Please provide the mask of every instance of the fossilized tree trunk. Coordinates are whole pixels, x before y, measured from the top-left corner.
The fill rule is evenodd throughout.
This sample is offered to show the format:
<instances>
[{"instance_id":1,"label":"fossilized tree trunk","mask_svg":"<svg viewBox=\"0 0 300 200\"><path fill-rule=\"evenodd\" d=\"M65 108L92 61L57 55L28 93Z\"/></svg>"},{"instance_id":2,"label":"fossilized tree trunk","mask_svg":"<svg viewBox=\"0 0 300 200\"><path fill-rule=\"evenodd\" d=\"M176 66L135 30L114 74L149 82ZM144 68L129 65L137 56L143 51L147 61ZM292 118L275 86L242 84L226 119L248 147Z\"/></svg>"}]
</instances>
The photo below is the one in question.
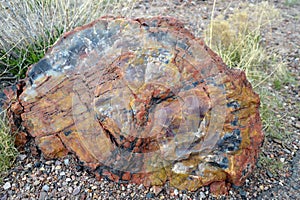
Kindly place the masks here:
<instances>
[{"instance_id":1,"label":"fossilized tree trunk","mask_svg":"<svg viewBox=\"0 0 300 200\"><path fill-rule=\"evenodd\" d=\"M171 18L129 19L105 17L65 34L46 55L43 59L31 67L24 82L19 84L17 97L15 100L12 91L6 90L7 97L12 103L10 107L11 119L26 129L17 136L22 139L27 134L32 137L46 158L55 158L63 156L69 152L73 153L86 165L96 172L115 181L126 181L151 185L161 185L168 180L174 186L180 189L195 190L204 185L225 181L240 186L254 167L263 137L258 109L259 105L259 97L253 91L243 71L228 69L218 56L209 49L201 40L196 38L184 28L182 24Z\"/></svg>"}]
</instances>

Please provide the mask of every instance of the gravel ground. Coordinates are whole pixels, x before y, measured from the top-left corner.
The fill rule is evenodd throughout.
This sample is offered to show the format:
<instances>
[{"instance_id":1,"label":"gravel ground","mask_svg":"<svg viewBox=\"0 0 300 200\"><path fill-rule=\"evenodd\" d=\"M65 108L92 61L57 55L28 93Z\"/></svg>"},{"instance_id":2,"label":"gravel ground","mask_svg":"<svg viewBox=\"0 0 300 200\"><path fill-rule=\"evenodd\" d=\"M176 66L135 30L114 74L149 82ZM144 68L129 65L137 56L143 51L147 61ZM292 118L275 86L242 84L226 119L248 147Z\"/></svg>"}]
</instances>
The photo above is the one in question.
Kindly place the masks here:
<instances>
[{"instance_id":1,"label":"gravel ground","mask_svg":"<svg viewBox=\"0 0 300 200\"><path fill-rule=\"evenodd\" d=\"M299 60L300 50L300 17L299 13L300 4L289 6L285 4L285 0L272 1L281 12L284 19L273 26L271 32L265 35L266 47L270 53L278 53L288 65L288 69L296 79L296 83L286 83L279 91L275 90L273 85L269 83L269 90L275 95L269 98L279 99L283 101L284 108L276 110L277 117L281 119L283 132L290 133L288 138L282 140L266 137L262 151L265 156L276 159L284 165L283 169L274 174L267 168L259 164L253 173L246 181L245 185L239 187L233 186L226 197L219 197L223 199L299 199L300 181L300 120L299 116L300 88L299 84L300 80ZM29 149L18 156L16 164L9 172L0 187L0 200L13 199L147 199L216 199L209 191L209 187L204 187L195 192L179 191L166 184L162 189L156 188L147 189L140 185L124 185L105 180L98 181L94 175L80 165L72 155L59 160L46 160L33 149ZM182 1L178 0L159 3L148 3L151 1L143 0L132 14L138 16L142 11L144 15L156 15L160 13L169 13L186 22L188 27L199 35L208 24L212 7L212 1ZM239 4L237 0L217 2L216 7L216 14L222 13L225 9L230 11ZM195 27L194 21L200 19L204 22Z\"/></svg>"}]
</instances>

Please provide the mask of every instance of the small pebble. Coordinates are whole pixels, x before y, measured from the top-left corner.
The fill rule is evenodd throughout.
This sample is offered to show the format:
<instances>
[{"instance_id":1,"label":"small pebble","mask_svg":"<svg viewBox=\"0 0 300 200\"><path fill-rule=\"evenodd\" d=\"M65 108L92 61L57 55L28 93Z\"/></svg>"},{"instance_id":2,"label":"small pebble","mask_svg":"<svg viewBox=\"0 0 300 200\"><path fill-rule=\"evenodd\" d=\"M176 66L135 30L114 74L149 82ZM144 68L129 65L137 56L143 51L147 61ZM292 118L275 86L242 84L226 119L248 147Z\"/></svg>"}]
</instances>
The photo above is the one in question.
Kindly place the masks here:
<instances>
[{"instance_id":1,"label":"small pebble","mask_svg":"<svg viewBox=\"0 0 300 200\"><path fill-rule=\"evenodd\" d=\"M273 177L273 175L268 169L266 172L268 177L271 178Z\"/></svg>"},{"instance_id":2,"label":"small pebble","mask_svg":"<svg viewBox=\"0 0 300 200\"><path fill-rule=\"evenodd\" d=\"M32 163L28 163L25 167L25 168L29 168L27 169L32 168Z\"/></svg>"},{"instance_id":3,"label":"small pebble","mask_svg":"<svg viewBox=\"0 0 300 200\"><path fill-rule=\"evenodd\" d=\"M247 193L242 189L239 189L239 193L243 199L244 198L245 198Z\"/></svg>"},{"instance_id":4,"label":"small pebble","mask_svg":"<svg viewBox=\"0 0 300 200\"><path fill-rule=\"evenodd\" d=\"M264 190L268 190L270 188L266 186L265 188L264 186Z\"/></svg>"},{"instance_id":5,"label":"small pebble","mask_svg":"<svg viewBox=\"0 0 300 200\"><path fill-rule=\"evenodd\" d=\"M45 200L47 197L47 193L43 191L42 191L39 196L39 200Z\"/></svg>"},{"instance_id":6,"label":"small pebble","mask_svg":"<svg viewBox=\"0 0 300 200\"><path fill-rule=\"evenodd\" d=\"M7 190L11 188L11 183L10 182L6 182L3 187L4 190Z\"/></svg>"},{"instance_id":7,"label":"small pebble","mask_svg":"<svg viewBox=\"0 0 300 200\"><path fill-rule=\"evenodd\" d=\"M64 159L64 163L67 167L69 164L69 159Z\"/></svg>"},{"instance_id":8,"label":"small pebble","mask_svg":"<svg viewBox=\"0 0 300 200\"><path fill-rule=\"evenodd\" d=\"M144 187L141 183L138 188L140 190L144 189Z\"/></svg>"},{"instance_id":9,"label":"small pebble","mask_svg":"<svg viewBox=\"0 0 300 200\"><path fill-rule=\"evenodd\" d=\"M66 178L66 182L70 182L71 180L71 178Z\"/></svg>"},{"instance_id":10,"label":"small pebble","mask_svg":"<svg viewBox=\"0 0 300 200\"><path fill-rule=\"evenodd\" d=\"M50 165L54 162L52 161L46 161L45 163L46 165Z\"/></svg>"},{"instance_id":11,"label":"small pebble","mask_svg":"<svg viewBox=\"0 0 300 200\"><path fill-rule=\"evenodd\" d=\"M55 160L55 165L61 165L61 162L57 160L56 162Z\"/></svg>"},{"instance_id":12,"label":"small pebble","mask_svg":"<svg viewBox=\"0 0 300 200\"><path fill-rule=\"evenodd\" d=\"M258 187L262 190L264 190L264 186L262 185L261 185Z\"/></svg>"},{"instance_id":13,"label":"small pebble","mask_svg":"<svg viewBox=\"0 0 300 200\"><path fill-rule=\"evenodd\" d=\"M79 187L75 187L72 193L72 195L76 196L77 195L80 193L81 187L82 186L77 186Z\"/></svg>"},{"instance_id":14,"label":"small pebble","mask_svg":"<svg viewBox=\"0 0 300 200\"><path fill-rule=\"evenodd\" d=\"M295 127L299 129L300 129L300 121L298 121L295 123Z\"/></svg>"},{"instance_id":15,"label":"small pebble","mask_svg":"<svg viewBox=\"0 0 300 200\"><path fill-rule=\"evenodd\" d=\"M21 154L19 155L18 156L21 161L24 161L26 159L27 155L23 154Z\"/></svg>"},{"instance_id":16,"label":"small pebble","mask_svg":"<svg viewBox=\"0 0 300 200\"><path fill-rule=\"evenodd\" d=\"M42 188L43 191L48 192L50 188L48 185L44 185Z\"/></svg>"},{"instance_id":17,"label":"small pebble","mask_svg":"<svg viewBox=\"0 0 300 200\"><path fill-rule=\"evenodd\" d=\"M188 196L185 194L182 195L182 200L188 200Z\"/></svg>"},{"instance_id":18,"label":"small pebble","mask_svg":"<svg viewBox=\"0 0 300 200\"><path fill-rule=\"evenodd\" d=\"M59 165L55 167L55 170L60 170L62 168L61 165Z\"/></svg>"},{"instance_id":19,"label":"small pebble","mask_svg":"<svg viewBox=\"0 0 300 200\"><path fill-rule=\"evenodd\" d=\"M154 194L150 192L146 194L146 198L154 198Z\"/></svg>"},{"instance_id":20,"label":"small pebble","mask_svg":"<svg viewBox=\"0 0 300 200\"><path fill-rule=\"evenodd\" d=\"M38 170L43 171L45 171L45 169L46 168L42 167Z\"/></svg>"},{"instance_id":21,"label":"small pebble","mask_svg":"<svg viewBox=\"0 0 300 200\"><path fill-rule=\"evenodd\" d=\"M288 154L291 154L291 151L287 149L284 149L282 150Z\"/></svg>"},{"instance_id":22,"label":"small pebble","mask_svg":"<svg viewBox=\"0 0 300 200\"><path fill-rule=\"evenodd\" d=\"M176 197L179 193L177 189L174 190L174 194Z\"/></svg>"},{"instance_id":23,"label":"small pebble","mask_svg":"<svg viewBox=\"0 0 300 200\"><path fill-rule=\"evenodd\" d=\"M33 184L34 186L38 186L40 183L39 179L38 181L37 179Z\"/></svg>"},{"instance_id":24,"label":"small pebble","mask_svg":"<svg viewBox=\"0 0 300 200\"><path fill-rule=\"evenodd\" d=\"M206 197L206 195L202 192L201 191L199 195L200 199L205 199Z\"/></svg>"},{"instance_id":25,"label":"small pebble","mask_svg":"<svg viewBox=\"0 0 300 200\"><path fill-rule=\"evenodd\" d=\"M35 162L34 165L35 168L37 168L41 167L41 163L39 162Z\"/></svg>"}]
</instances>

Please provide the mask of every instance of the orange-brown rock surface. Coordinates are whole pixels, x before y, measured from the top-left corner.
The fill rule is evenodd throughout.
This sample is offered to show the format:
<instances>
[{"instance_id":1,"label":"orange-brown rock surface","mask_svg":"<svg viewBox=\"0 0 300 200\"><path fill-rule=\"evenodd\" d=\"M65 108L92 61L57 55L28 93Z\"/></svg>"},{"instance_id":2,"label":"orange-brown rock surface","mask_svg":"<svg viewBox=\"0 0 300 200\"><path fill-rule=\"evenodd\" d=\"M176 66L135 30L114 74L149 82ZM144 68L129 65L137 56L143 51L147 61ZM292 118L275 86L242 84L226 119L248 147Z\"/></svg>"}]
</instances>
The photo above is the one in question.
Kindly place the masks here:
<instances>
[{"instance_id":1,"label":"orange-brown rock surface","mask_svg":"<svg viewBox=\"0 0 300 200\"><path fill-rule=\"evenodd\" d=\"M204 185L208 185L214 182L229 182L240 186L254 168L263 138L259 113L259 96L253 92L250 84L246 79L244 72L227 68L220 58L207 47L202 40L196 38L177 21L171 18L130 19L106 17L65 34L43 58L29 69L26 79L18 87L15 99L12 91L5 90L9 100L14 102L10 106L11 123L23 127L20 138L32 137L46 158L55 158L63 156L70 152L74 154L87 166L100 175L115 181L141 183L147 186L164 184L168 180L172 186L182 189L195 190Z\"/></svg>"}]
</instances>

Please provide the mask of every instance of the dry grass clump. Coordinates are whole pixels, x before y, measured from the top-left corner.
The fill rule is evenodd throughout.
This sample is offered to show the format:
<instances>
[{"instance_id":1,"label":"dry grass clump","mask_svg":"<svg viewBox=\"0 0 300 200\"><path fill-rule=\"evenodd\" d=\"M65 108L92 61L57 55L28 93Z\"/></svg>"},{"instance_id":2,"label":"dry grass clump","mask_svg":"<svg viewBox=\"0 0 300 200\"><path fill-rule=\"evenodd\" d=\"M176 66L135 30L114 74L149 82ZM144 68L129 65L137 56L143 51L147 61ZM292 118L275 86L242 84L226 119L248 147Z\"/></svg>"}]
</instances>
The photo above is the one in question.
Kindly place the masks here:
<instances>
[{"instance_id":1,"label":"dry grass clump","mask_svg":"<svg viewBox=\"0 0 300 200\"><path fill-rule=\"evenodd\" d=\"M275 111L282 107L283 99L280 98L280 94L274 94L274 90L270 88L271 84L275 90L279 90L285 82L292 81L285 64L278 55L268 53L264 47L262 41L262 32L268 30L271 23L275 22L280 19L280 13L275 7L267 2L263 2L256 4L243 4L240 8L233 11L233 13L226 16L219 16L212 20L210 25L206 32L205 31L207 43L211 45L211 48L217 52L222 58L225 63L230 67L240 68L246 72L247 76L254 88L261 98L261 115L264 126L264 131L268 137L272 137L278 139L284 139L285 135L281 131L282 125L280 119Z\"/></svg>"},{"instance_id":2,"label":"dry grass clump","mask_svg":"<svg viewBox=\"0 0 300 200\"><path fill-rule=\"evenodd\" d=\"M280 19L280 13L275 7L267 2L262 2L257 4L243 4L237 9L227 16L219 16L212 20L208 28L205 33L207 43L210 44L211 48L218 53L229 67L239 68L245 71L248 78L261 97L261 112L265 127L271 126L272 122L270 111L270 106L275 104L268 98L266 98L267 92L266 85L263 85L268 82L277 83L278 88L284 81L289 79L289 78L285 64L281 61L280 56L268 54L262 44L262 32L268 28L270 24Z\"/></svg>"},{"instance_id":3,"label":"dry grass clump","mask_svg":"<svg viewBox=\"0 0 300 200\"><path fill-rule=\"evenodd\" d=\"M14 140L10 131L10 129L5 118L3 118L2 114L0 114L1 118L0 119L0 184L2 180L2 178L1 178L8 169L12 166L13 162L15 159L18 152L16 148L14 146Z\"/></svg>"},{"instance_id":4,"label":"dry grass clump","mask_svg":"<svg viewBox=\"0 0 300 200\"><path fill-rule=\"evenodd\" d=\"M116 15L121 15L126 10L121 8L125 5L127 9L134 5L134 0L57 0L12 0L8 1L0 2L0 17L5 20L0 20L0 48L7 50L14 46L18 48L24 48L31 44L36 43L36 40L41 38L44 40L44 44L47 44L47 40L57 36L57 30L61 30L64 32L68 31L76 27L92 21L100 16L113 14Z\"/></svg>"},{"instance_id":5,"label":"dry grass clump","mask_svg":"<svg viewBox=\"0 0 300 200\"><path fill-rule=\"evenodd\" d=\"M205 37L208 43L222 58L225 63L230 67L236 67L244 70L250 79L256 79L264 77L256 77L262 75L263 67L270 58L265 51L261 44L262 31L266 28L273 22L279 18L279 11L267 2L263 2L258 4L242 4L240 8L233 11L233 13L226 16L219 16L212 20L208 29L205 33Z\"/></svg>"},{"instance_id":6,"label":"dry grass clump","mask_svg":"<svg viewBox=\"0 0 300 200\"><path fill-rule=\"evenodd\" d=\"M228 66L244 70L249 80L252 84L256 92L260 95L261 103L260 112L263 123L263 130L266 136L283 141L289 137L289 133L285 132L282 120L283 116L278 112L283 106L284 99L279 95L281 94L273 89L280 90L283 84L292 80L287 70L285 63L283 63L279 56L266 51L265 47L263 46L262 35L264 31L268 31L270 25L280 19L280 13L275 7L267 2L263 2L256 4L243 4L237 9L227 16L219 16L212 20L208 28L205 33L207 42L213 50L217 52ZM259 162L265 167L270 169L273 173L282 169L282 166L277 164L277 160L270 159L262 155ZM273 165L269 165L272 160Z\"/></svg>"},{"instance_id":7,"label":"dry grass clump","mask_svg":"<svg viewBox=\"0 0 300 200\"><path fill-rule=\"evenodd\" d=\"M0 2L0 18L4 20L0 20L0 79L8 78L12 79L24 77L28 66L38 61L44 55L46 50L57 40L62 33L70 30L76 27L87 23L101 16L108 15L123 15L131 9L134 4L135 0L8 0Z\"/></svg>"}]
</instances>

